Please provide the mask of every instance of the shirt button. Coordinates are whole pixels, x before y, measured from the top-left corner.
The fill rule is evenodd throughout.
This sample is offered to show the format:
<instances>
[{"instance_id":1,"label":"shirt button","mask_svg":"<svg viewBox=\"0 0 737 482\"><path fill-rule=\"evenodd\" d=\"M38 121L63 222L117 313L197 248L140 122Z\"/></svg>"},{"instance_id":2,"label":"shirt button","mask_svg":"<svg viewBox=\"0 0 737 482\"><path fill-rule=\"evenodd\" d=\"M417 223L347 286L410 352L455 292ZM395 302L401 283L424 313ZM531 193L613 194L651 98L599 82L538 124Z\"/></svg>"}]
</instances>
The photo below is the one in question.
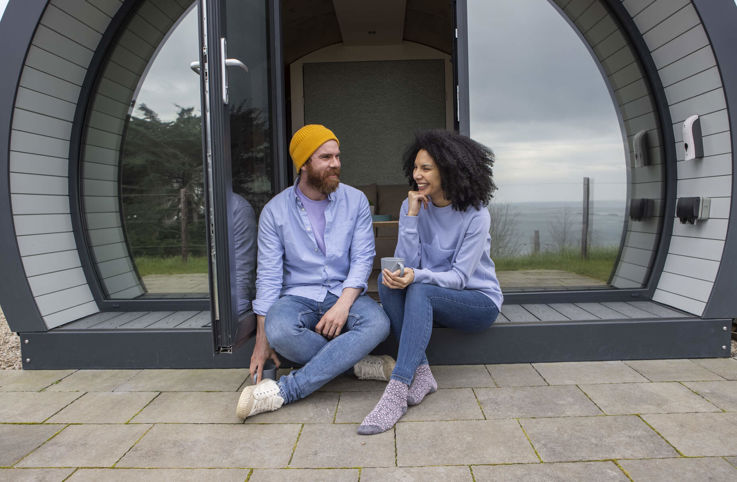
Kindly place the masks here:
<instances>
[{"instance_id":1,"label":"shirt button","mask_svg":"<svg viewBox=\"0 0 737 482\"><path fill-rule=\"evenodd\" d=\"M311 228L307 228L306 230L307 232L311 232Z\"/></svg>"},{"instance_id":2,"label":"shirt button","mask_svg":"<svg viewBox=\"0 0 737 482\"><path fill-rule=\"evenodd\" d=\"M318 252L318 248L316 248L315 247L314 252Z\"/></svg>"}]
</instances>

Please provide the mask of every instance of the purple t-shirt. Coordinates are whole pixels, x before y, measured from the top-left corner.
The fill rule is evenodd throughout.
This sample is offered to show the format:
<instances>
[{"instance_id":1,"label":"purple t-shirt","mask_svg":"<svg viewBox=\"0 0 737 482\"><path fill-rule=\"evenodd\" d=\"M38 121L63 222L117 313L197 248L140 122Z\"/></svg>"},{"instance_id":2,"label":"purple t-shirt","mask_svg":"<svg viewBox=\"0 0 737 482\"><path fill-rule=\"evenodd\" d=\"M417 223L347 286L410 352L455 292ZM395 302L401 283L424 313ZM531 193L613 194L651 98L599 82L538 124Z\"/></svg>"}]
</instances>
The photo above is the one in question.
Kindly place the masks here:
<instances>
[{"instance_id":1,"label":"purple t-shirt","mask_svg":"<svg viewBox=\"0 0 737 482\"><path fill-rule=\"evenodd\" d=\"M312 227L318 247L325 254L326 252L324 240L325 222L325 216L324 214L329 202L328 198L318 201L312 200L302 193L298 186L295 186L296 191L306 211Z\"/></svg>"}]
</instances>

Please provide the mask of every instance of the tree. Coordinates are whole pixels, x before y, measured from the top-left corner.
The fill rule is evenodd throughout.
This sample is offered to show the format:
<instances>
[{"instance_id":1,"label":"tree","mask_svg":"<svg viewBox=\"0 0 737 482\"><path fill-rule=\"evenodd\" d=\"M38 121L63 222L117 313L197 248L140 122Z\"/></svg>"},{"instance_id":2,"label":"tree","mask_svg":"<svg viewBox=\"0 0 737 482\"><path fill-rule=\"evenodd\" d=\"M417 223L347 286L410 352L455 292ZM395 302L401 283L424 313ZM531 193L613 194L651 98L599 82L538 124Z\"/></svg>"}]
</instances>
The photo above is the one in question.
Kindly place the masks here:
<instances>
[{"instance_id":1,"label":"tree","mask_svg":"<svg viewBox=\"0 0 737 482\"><path fill-rule=\"evenodd\" d=\"M519 212L508 203L497 203L491 202L488 207L491 218L490 230L491 238L491 254L492 258L507 258L517 256L521 250L521 245L519 241L519 236L517 228Z\"/></svg>"},{"instance_id":2,"label":"tree","mask_svg":"<svg viewBox=\"0 0 737 482\"><path fill-rule=\"evenodd\" d=\"M551 244L555 250L562 251L571 246L574 242L574 227L573 212L571 208L566 206L562 208L560 212L548 223L548 230L551 240Z\"/></svg>"}]
</instances>

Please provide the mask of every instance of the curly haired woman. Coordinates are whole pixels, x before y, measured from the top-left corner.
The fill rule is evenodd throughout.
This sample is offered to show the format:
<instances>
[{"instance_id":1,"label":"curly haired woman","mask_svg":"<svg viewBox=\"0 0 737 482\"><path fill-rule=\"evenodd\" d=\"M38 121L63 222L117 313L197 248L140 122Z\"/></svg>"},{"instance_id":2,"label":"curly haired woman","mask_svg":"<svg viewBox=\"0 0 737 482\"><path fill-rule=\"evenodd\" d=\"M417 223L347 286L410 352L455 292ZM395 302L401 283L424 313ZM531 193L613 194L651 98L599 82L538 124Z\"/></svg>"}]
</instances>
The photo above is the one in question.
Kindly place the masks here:
<instances>
[{"instance_id":1,"label":"curly haired woman","mask_svg":"<svg viewBox=\"0 0 737 482\"><path fill-rule=\"evenodd\" d=\"M399 237L394 256L404 258L405 272L382 270L379 292L383 306L391 321L392 332L399 343L397 360L389 382L380 400L358 428L358 433L366 435L383 432L393 427L411 405L419 404L426 395L437 390L437 384L431 372L425 353L435 322L442 326L469 332L485 331L496 320L503 301L503 297L490 256L490 215L486 207L496 187L492 178L493 153L490 149L465 136L442 130L419 132L406 154L403 167L411 188L400 210Z\"/></svg>"}]
</instances>

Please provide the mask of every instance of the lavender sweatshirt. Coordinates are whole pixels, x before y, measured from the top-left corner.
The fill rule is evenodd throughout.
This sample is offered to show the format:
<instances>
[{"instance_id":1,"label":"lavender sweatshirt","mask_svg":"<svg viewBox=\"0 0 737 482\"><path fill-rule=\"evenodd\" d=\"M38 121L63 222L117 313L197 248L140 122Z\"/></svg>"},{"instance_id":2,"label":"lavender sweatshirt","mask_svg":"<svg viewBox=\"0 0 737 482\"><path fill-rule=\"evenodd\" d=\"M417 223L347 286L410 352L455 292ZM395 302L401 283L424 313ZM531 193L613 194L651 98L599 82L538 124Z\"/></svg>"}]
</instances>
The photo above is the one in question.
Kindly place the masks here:
<instances>
[{"instance_id":1,"label":"lavender sweatshirt","mask_svg":"<svg viewBox=\"0 0 737 482\"><path fill-rule=\"evenodd\" d=\"M444 288L476 290L486 294L501 309L503 297L495 272L495 266L490 257L491 236L489 232L490 226L490 214L487 208L476 209L472 206L462 212L456 211L450 206L439 208L428 202L428 208L421 208L418 216L408 216L408 201L406 198L400 209L399 233L395 256L404 258L406 266L414 268L415 282L433 284Z\"/></svg>"}]
</instances>

